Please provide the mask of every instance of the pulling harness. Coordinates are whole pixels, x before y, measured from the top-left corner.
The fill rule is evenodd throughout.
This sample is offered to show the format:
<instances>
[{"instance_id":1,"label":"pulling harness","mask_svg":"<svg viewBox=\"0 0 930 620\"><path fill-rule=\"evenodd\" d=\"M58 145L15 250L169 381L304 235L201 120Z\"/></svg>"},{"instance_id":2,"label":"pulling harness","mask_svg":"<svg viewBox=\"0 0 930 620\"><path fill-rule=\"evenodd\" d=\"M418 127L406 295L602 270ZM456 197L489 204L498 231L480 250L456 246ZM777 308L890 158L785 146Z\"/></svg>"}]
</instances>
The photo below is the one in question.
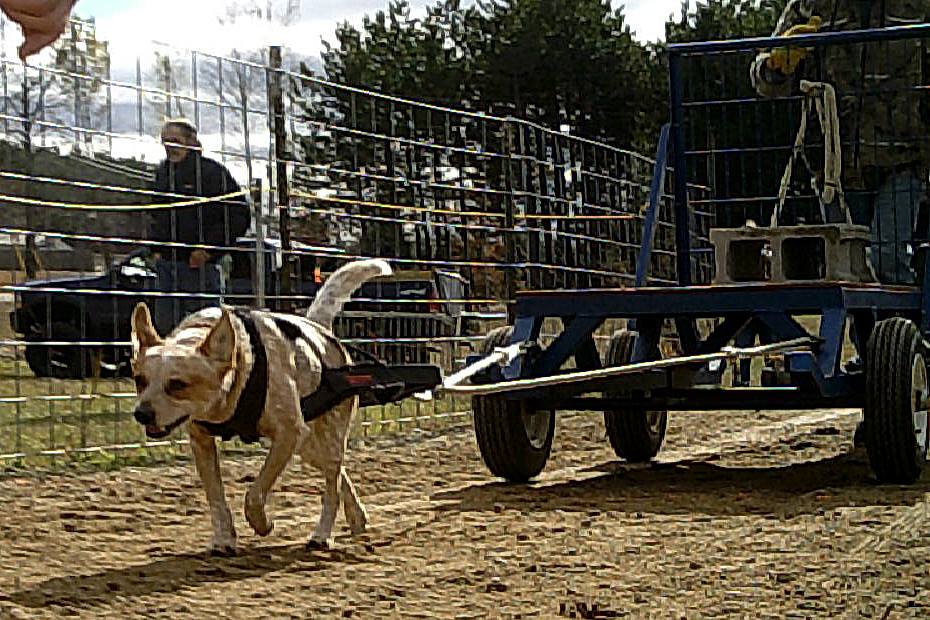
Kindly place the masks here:
<instances>
[{"instance_id":1,"label":"pulling harness","mask_svg":"<svg viewBox=\"0 0 930 620\"><path fill-rule=\"evenodd\" d=\"M406 373L397 372L403 368L392 369L367 352L342 342L328 330L320 326L315 326L324 338L341 346L359 358L367 358L366 362L333 368L322 368L320 386L312 393L301 398L300 405L304 422L310 422L348 398L360 395L360 406L384 404L403 398L424 382L430 383L436 371L431 367L405 367ZM226 441L239 437L245 444L259 442L258 422L265 408L268 389L268 358L252 313L248 308L235 308L231 311L243 324L253 352L253 365L232 416L224 422L216 423L199 421L195 422L211 435ZM291 322L275 320L276 324L283 333L293 338L299 331Z\"/></svg>"}]
</instances>

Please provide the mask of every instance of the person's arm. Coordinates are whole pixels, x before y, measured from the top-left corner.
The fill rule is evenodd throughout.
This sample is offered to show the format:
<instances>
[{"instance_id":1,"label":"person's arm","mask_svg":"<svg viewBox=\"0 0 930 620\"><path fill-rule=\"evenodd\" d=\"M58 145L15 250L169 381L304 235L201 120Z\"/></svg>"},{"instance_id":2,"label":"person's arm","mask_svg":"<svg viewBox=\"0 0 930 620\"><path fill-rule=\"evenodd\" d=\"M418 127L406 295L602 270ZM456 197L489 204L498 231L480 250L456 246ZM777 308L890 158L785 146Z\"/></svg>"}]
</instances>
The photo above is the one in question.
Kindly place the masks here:
<instances>
[{"instance_id":1,"label":"person's arm","mask_svg":"<svg viewBox=\"0 0 930 620\"><path fill-rule=\"evenodd\" d=\"M763 51L756 55L750 67L750 78L753 87L758 94L765 97L780 97L790 94L792 83L792 76L798 64L808 53L802 48L774 48ZM772 36L777 37L816 32L823 18L815 13L817 7L812 0L790 0L779 18Z\"/></svg>"},{"instance_id":2,"label":"person's arm","mask_svg":"<svg viewBox=\"0 0 930 620\"><path fill-rule=\"evenodd\" d=\"M205 204L204 208L209 210L204 216L205 228L204 232L206 242L212 245L223 246L234 244L236 239L244 234L248 229L250 222L248 203L243 193L235 196L225 198L220 201ZM208 196L221 196L231 193L241 191L241 187L228 170L217 162L214 166L210 166L209 174L204 174L204 194Z\"/></svg>"},{"instance_id":3,"label":"person's arm","mask_svg":"<svg viewBox=\"0 0 930 620\"><path fill-rule=\"evenodd\" d=\"M30 55L35 54L56 41L63 32L68 23L72 9L77 0L0 0L0 9L13 21L19 24L23 30L24 41L19 48L19 57L24 63Z\"/></svg>"},{"instance_id":4,"label":"person's arm","mask_svg":"<svg viewBox=\"0 0 930 620\"><path fill-rule=\"evenodd\" d=\"M150 222L149 228L150 232L149 239L157 241L171 241L171 225L170 210L156 208L150 210L148 214ZM166 193L170 191L167 167L161 164L156 170L153 190L160 193ZM169 202L174 199L164 195L157 195L152 197L151 204L161 204Z\"/></svg>"},{"instance_id":5,"label":"person's arm","mask_svg":"<svg viewBox=\"0 0 930 620\"><path fill-rule=\"evenodd\" d=\"M230 242L234 244L236 239L244 235L248 230L251 223L251 218L248 199L244 193L230 199L227 203L228 207L227 211L228 215ZM227 178L226 185L235 189L230 189L227 191L239 191L242 189L226 168L224 172Z\"/></svg>"}]
</instances>

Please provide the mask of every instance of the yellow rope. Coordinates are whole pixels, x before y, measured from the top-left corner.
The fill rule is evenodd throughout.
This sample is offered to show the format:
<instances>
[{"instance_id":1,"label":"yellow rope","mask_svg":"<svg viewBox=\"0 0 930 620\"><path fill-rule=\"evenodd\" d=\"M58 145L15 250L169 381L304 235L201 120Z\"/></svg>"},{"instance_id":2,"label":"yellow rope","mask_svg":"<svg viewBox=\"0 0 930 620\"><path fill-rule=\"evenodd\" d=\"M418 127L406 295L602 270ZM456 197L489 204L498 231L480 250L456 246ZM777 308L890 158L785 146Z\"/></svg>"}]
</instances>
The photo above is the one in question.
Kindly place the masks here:
<instances>
[{"instance_id":1,"label":"yellow rope","mask_svg":"<svg viewBox=\"0 0 930 620\"><path fill-rule=\"evenodd\" d=\"M237 196L246 194L245 189L217 196L192 198L188 200L167 203L127 205L98 204L61 202L0 194L0 201L5 201L36 206L77 210L121 211L155 210L175 208L222 201ZM290 196L318 201L396 210L441 214L458 216L502 219L506 215L499 213L448 210L341 198L320 196L298 191L292 191ZM605 215L570 215L548 214L523 214L515 215L519 218L537 220L629 220L637 217L631 214Z\"/></svg>"},{"instance_id":2,"label":"yellow rope","mask_svg":"<svg viewBox=\"0 0 930 620\"><path fill-rule=\"evenodd\" d=\"M320 196L298 191L291 191L290 196L325 202L329 202L394 210L403 210L417 212L425 212L460 216L481 217L500 219L506 216L500 213L495 213L438 209L426 207L420 207L351 199ZM627 214L617 215L541 215L519 214L515 217L527 219L545 219L598 220L602 219L617 220L624 220L635 219L634 215Z\"/></svg>"},{"instance_id":3,"label":"yellow rope","mask_svg":"<svg viewBox=\"0 0 930 620\"><path fill-rule=\"evenodd\" d=\"M372 207L385 209L402 210L464 216L477 216L493 218L504 218L503 214L496 213L476 212L435 209L426 207L419 207L350 199L320 196L298 191L293 191L289 193L293 197L305 198L312 200Z\"/></svg>"},{"instance_id":4,"label":"yellow rope","mask_svg":"<svg viewBox=\"0 0 930 620\"><path fill-rule=\"evenodd\" d=\"M246 189L217 196L192 198L188 200L169 203L130 205L96 204L47 201L38 199L0 194L0 201L4 201L37 206L81 210L124 211L153 210L174 208L221 201L237 196L247 194Z\"/></svg>"}]
</instances>

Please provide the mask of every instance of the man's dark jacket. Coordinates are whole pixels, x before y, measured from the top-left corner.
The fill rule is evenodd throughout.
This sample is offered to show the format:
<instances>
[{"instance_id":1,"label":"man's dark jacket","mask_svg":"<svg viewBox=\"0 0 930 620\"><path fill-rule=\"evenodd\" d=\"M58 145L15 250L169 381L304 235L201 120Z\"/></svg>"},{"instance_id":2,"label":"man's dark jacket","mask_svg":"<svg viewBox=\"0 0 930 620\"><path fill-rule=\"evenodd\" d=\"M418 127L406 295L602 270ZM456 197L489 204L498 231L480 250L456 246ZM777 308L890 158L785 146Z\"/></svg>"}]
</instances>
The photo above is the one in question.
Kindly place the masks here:
<instances>
[{"instance_id":1,"label":"man's dark jacket","mask_svg":"<svg viewBox=\"0 0 930 620\"><path fill-rule=\"evenodd\" d=\"M245 234L250 224L249 206L243 194L222 200L207 202L196 205L153 211L150 232L150 240L226 247L234 244L237 238ZM184 160L176 165L165 159L156 170L155 191L189 196L208 197L221 196L242 189L223 165L196 152L191 152ZM186 248L161 249L163 254L176 260L186 262L193 250ZM183 198L168 195L155 198L158 203L180 202ZM225 253L220 250L207 250L212 258Z\"/></svg>"}]
</instances>

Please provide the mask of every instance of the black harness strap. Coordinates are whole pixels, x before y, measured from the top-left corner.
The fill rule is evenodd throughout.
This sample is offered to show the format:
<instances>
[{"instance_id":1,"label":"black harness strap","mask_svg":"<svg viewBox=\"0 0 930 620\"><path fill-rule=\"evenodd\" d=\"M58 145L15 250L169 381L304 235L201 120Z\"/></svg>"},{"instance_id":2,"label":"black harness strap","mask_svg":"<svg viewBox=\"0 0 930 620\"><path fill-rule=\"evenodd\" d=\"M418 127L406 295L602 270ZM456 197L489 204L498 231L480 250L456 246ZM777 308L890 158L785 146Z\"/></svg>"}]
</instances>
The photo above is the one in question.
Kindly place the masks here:
<instances>
[{"instance_id":1,"label":"black harness strap","mask_svg":"<svg viewBox=\"0 0 930 620\"><path fill-rule=\"evenodd\" d=\"M222 423L196 422L214 436L218 436L227 441L237 436L245 443L256 443L259 439L257 425L265 406L268 388L268 372L267 355L251 313L248 309L237 308L232 311L242 322L249 339L253 354L253 365L234 412L228 420Z\"/></svg>"},{"instance_id":2,"label":"black harness strap","mask_svg":"<svg viewBox=\"0 0 930 620\"><path fill-rule=\"evenodd\" d=\"M375 379L372 371L386 369L383 363L370 353L343 342L329 330L320 325L315 324L320 335L353 354L355 362L349 366L338 368L322 368L321 382L316 391L301 398L300 405L304 422L309 422L319 417L340 403L370 388ZM369 363L361 364L357 361L362 358L368 359ZM355 370L357 374L352 374L351 370Z\"/></svg>"},{"instance_id":3,"label":"black harness strap","mask_svg":"<svg viewBox=\"0 0 930 620\"><path fill-rule=\"evenodd\" d=\"M404 382L393 375L382 362L368 352L343 342L329 330L316 324L317 331L322 337L352 353L355 360L368 359L367 363L355 363L338 368L322 368L320 387L312 393L301 398L300 405L303 418L307 422L314 420L348 398L368 392L374 388L374 393L363 399L364 404L371 404L392 402L395 393L404 388ZM259 439L257 425L265 406L268 388L268 372L267 355L251 313L248 309L237 308L232 311L242 322L253 350L253 366L239 399L234 413L227 421L219 423L197 422L209 433L226 441L238 437L245 443L256 443ZM288 321L274 320L284 336L295 342L303 335L300 329Z\"/></svg>"}]
</instances>

